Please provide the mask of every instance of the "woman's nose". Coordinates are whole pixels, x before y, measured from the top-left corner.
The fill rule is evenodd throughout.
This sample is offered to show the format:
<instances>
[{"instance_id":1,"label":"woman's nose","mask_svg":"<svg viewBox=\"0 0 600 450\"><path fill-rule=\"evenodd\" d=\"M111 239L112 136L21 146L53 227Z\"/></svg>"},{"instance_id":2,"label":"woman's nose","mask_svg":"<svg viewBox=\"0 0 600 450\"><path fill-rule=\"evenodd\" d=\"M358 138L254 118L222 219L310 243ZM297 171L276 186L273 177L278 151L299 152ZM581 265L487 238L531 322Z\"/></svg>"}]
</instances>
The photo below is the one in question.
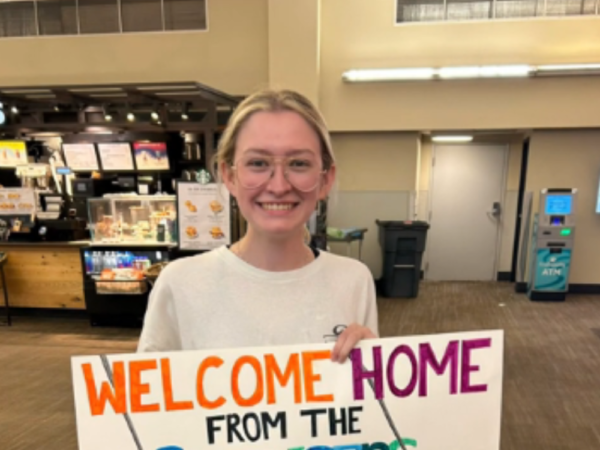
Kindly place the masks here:
<instances>
[{"instance_id":1,"label":"woman's nose","mask_svg":"<svg viewBox=\"0 0 600 450\"><path fill-rule=\"evenodd\" d=\"M285 175L285 168L283 164L276 164L273 170L273 172L267 186L267 189L272 192L277 193L285 192L291 189L291 186Z\"/></svg>"}]
</instances>

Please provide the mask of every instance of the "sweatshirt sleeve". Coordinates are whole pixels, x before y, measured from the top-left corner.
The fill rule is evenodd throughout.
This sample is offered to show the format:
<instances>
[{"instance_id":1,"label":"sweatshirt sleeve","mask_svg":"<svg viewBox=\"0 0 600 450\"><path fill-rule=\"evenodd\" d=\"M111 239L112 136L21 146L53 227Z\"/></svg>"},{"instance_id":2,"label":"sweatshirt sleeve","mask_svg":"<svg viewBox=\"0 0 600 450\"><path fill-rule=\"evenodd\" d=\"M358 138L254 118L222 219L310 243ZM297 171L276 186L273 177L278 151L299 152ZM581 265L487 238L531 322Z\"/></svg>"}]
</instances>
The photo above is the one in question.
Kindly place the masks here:
<instances>
[{"instance_id":1,"label":"sweatshirt sleeve","mask_svg":"<svg viewBox=\"0 0 600 450\"><path fill-rule=\"evenodd\" d=\"M181 350L182 346L170 282L168 267L158 278L150 294L142 331L137 350L139 352L156 352Z\"/></svg>"}]
</instances>

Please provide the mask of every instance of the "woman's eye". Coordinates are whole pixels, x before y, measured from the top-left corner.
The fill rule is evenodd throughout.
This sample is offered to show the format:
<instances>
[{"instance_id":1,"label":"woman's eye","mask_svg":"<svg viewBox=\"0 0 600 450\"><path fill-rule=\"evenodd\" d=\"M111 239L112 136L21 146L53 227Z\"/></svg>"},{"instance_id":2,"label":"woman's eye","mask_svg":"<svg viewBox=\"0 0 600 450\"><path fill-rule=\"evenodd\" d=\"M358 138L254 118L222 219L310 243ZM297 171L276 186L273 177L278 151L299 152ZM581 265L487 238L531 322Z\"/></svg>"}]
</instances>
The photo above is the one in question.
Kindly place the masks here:
<instances>
[{"instance_id":1,"label":"woman's eye","mask_svg":"<svg viewBox=\"0 0 600 450\"><path fill-rule=\"evenodd\" d=\"M260 159L251 159L253 160L249 160L246 164L246 166L251 167L260 168L264 168L269 166L269 162L268 160Z\"/></svg>"},{"instance_id":2,"label":"woman's eye","mask_svg":"<svg viewBox=\"0 0 600 450\"><path fill-rule=\"evenodd\" d=\"M289 162L289 166L295 168L310 168L312 164L307 160L295 159L290 161Z\"/></svg>"}]
</instances>

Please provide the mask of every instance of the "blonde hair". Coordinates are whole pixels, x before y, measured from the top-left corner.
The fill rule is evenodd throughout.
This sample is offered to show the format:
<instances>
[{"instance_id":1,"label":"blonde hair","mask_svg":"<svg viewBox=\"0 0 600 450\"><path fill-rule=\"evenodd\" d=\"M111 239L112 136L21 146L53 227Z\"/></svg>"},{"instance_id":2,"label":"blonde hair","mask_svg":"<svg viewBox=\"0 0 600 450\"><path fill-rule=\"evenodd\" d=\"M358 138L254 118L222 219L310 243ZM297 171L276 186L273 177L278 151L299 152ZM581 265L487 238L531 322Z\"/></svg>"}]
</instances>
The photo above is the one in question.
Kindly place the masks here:
<instances>
[{"instance_id":1,"label":"blonde hair","mask_svg":"<svg viewBox=\"0 0 600 450\"><path fill-rule=\"evenodd\" d=\"M266 89L253 94L240 103L230 118L226 128L220 140L216 156L217 174L220 175L219 167L224 163L229 166L234 166L234 161L237 141L240 131L252 115L258 112L292 111L300 115L316 133L320 141L323 170L329 170L335 162L330 136L324 118L312 102L300 93L290 90L278 90Z\"/></svg>"}]
</instances>

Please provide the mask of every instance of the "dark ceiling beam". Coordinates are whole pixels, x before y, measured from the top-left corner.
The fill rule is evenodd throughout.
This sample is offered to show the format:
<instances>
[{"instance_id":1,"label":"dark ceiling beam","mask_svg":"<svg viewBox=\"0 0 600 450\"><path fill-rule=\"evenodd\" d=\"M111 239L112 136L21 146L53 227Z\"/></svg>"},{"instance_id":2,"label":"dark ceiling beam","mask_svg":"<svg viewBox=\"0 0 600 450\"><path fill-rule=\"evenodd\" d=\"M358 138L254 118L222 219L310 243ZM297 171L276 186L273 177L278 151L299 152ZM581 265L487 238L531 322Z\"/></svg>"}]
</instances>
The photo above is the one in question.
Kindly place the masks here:
<instances>
[{"instance_id":1,"label":"dark ceiling beam","mask_svg":"<svg viewBox=\"0 0 600 450\"><path fill-rule=\"evenodd\" d=\"M27 98L12 94L6 94L0 91L0 102L11 105L11 104L24 105L28 105L37 106L45 104L48 100L42 99L36 100Z\"/></svg>"},{"instance_id":2,"label":"dark ceiling beam","mask_svg":"<svg viewBox=\"0 0 600 450\"><path fill-rule=\"evenodd\" d=\"M51 89L52 93L54 94L56 98L55 103L65 104L74 103L87 104L93 102L93 99L82 95L78 93L73 93L65 89Z\"/></svg>"}]
</instances>

